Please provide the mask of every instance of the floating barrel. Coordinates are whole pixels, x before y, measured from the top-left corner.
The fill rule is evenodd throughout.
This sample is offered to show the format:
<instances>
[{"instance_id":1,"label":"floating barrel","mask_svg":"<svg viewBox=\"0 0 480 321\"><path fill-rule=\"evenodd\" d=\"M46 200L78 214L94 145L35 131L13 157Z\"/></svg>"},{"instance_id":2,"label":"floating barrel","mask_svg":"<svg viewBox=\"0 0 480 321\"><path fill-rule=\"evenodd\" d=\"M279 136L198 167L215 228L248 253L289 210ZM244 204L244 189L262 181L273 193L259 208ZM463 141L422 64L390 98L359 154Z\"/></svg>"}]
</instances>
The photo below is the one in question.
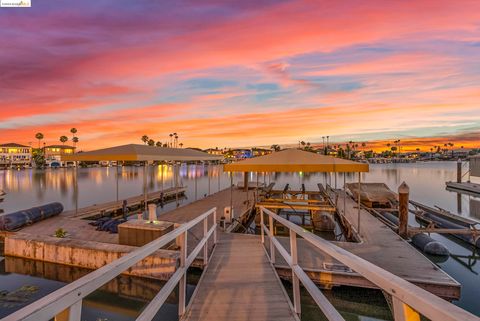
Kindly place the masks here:
<instances>
[{"instance_id":1,"label":"floating barrel","mask_svg":"<svg viewBox=\"0 0 480 321\"><path fill-rule=\"evenodd\" d=\"M417 247L424 252L428 254L434 255L445 256L449 255L449 250L441 243L435 240L426 234L420 233L415 235L412 238L412 243Z\"/></svg>"},{"instance_id":2,"label":"floating barrel","mask_svg":"<svg viewBox=\"0 0 480 321\"><path fill-rule=\"evenodd\" d=\"M334 230L336 226L335 222L331 213L322 211L313 210L312 213L312 223L314 227L315 230L320 231L332 231Z\"/></svg>"},{"instance_id":3,"label":"floating barrel","mask_svg":"<svg viewBox=\"0 0 480 321\"><path fill-rule=\"evenodd\" d=\"M381 212L382 215L388 220L392 223L396 225L397 226L399 225L399 221L398 217L393 214L389 212Z\"/></svg>"},{"instance_id":4,"label":"floating barrel","mask_svg":"<svg viewBox=\"0 0 480 321\"><path fill-rule=\"evenodd\" d=\"M64 209L61 203L56 202L41 206L28 209L0 216L0 230L10 231L14 231L26 226L53 216L59 215Z\"/></svg>"}]
</instances>

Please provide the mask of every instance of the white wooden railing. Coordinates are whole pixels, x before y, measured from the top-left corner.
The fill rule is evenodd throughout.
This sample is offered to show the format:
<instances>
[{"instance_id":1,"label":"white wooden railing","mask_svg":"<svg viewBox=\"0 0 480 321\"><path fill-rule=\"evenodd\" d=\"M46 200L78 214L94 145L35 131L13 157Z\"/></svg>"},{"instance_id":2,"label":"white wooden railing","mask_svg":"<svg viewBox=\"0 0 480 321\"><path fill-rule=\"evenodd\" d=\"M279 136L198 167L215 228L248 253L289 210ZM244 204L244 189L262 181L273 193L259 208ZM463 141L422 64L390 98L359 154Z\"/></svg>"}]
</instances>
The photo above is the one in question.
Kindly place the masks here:
<instances>
[{"instance_id":1,"label":"white wooden railing","mask_svg":"<svg viewBox=\"0 0 480 321\"><path fill-rule=\"evenodd\" d=\"M1 321L16 321L20 320L39 321L47 321L68 310L68 316L65 320L74 321L81 321L81 315L82 299L93 292L137 263L174 240L180 245L180 265L160 291L143 311L137 319L143 321L152 320L175 287L179 283L179 315L184 315L186 304L186 272L197 256L203 248L203 264L208 265L208 241L213 234L214 244L217 244L216 219L216 207L208 211L159 238L120 258L102 267L40 299L0 320ZM203 237L193 251L187 256L187 236L189 229L202 222L203 220ZM213 225L208 230L208 223L209 217L213 217Z\"/></svg>"},{"instance_id":2,"label":"white wooden railing","mask_svg":"<svg viewBox=\"0 0 480 321\"><path fill-rule=\"evenodd\" d=\"M270 210L260 207L261 221L261 235L262 243L265 243L265 233L268 237L270 242L269 247L270 251L269 256L271 263L274 264L277 250L292 270L293 298L293 305L296 313L300 315L300 282L311 295L329 321L344 321L343 318L298 264L297 247L297 235L314 246L355 271L377 286L392 297L393 312L395 321L407 321L420 320L419 313L432 321L480 321L480 318L444 300L361 258L327 241L281 217ZM274 235L274 221L278 222L289 229L290 237L290 253L286 250ZM268 228L265 224L264 215L268 215Z\"/></svg>"}]
</instances>

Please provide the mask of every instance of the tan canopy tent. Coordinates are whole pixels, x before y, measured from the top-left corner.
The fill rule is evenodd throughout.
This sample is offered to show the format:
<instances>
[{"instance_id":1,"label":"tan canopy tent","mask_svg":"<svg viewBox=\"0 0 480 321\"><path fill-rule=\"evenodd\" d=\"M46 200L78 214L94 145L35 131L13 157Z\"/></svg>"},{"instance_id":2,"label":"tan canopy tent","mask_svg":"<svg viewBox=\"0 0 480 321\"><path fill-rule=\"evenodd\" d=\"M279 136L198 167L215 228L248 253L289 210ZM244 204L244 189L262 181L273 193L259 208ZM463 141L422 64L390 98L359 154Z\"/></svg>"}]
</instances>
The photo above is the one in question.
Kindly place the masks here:
<instances>
[{"instance_id":1,"label":"tan canopy tent","mask_svg":"<svg viewBox=\"0 0 480 321\"><path fill-rule=\"evenodd\" d=\"M224 165L224 171L231 172L369 172L369 165L367 164L342 159L329 156L321 155L296 149L288 149L282 151L276 152L263 156L240 161L230 164Z\"/></svg>"},{"instance_id":2,"label":"tan canopy tent","mask_svg":"<svg viewBox=\"0 0 480 321\"><path fill-rule=\"evenodd\" d=\"M211 155L198 150L185 148L186 149L159 147L135 144L129 144L120 146L113 147L86 152L82 152L70 155L62 155L62 161L207 161L220 160L224 157L216 155Z\"/></svg>"},{"instance_id":3,"label":"tan canopy tent","mask_svg":"<svg viewBox=\"0 0 480 321\"><path fill-rule=\"evenodd\" d=\"M224 171L229 172L244 172L244 183L245 189L248 193L248 172L257 172L257 183L258 181L258 172L322 172L335 173L335 182L336 180L336 173L344 173L344 190L346 185L345 177L345 173L358 173L358 190L361 190L361 172L369 172L369 165L367 164L352 161L295 149L287 149L282 151L276 152L263 156L240 161L230 164L224 165ZM358 216L357 231L360 232L360 198L357 198L358 204ZM346 195L346 191L344 191L343 202L345 209Z\"/></svg>"},{"instance_id":4,"label":"tan canopy tent","mask_svg":"<svg viewBox=\"0 0 480 321\"><path fill-rule=\"evenodd\" d=\"M145 213L147 209L147 170L148 162L157 161L170 161L175 162L198 161L210 161L221 160L223 156L213 155L197 150L185 148L186 149L160 147L135 144L124 145L68 155L62 155L62 161L78 162L83 161L117 161L116 180L116 200L119 201L118 162L131 161L144 162L143 187ZM178 184L177 180L179 175L175 169L176 166L174 162L174 175L175 189ZM75 205L76 212L78 210L78 196L76 196ZM178 193L176 192L177 206L178 204ZM208 176L210 187L210 172ZM77 185L77 178L74 183ZM76 185L75 190L79 191ZM195 195L196 193L196 183L195 185Z\"/></svg>"}]
</instances>

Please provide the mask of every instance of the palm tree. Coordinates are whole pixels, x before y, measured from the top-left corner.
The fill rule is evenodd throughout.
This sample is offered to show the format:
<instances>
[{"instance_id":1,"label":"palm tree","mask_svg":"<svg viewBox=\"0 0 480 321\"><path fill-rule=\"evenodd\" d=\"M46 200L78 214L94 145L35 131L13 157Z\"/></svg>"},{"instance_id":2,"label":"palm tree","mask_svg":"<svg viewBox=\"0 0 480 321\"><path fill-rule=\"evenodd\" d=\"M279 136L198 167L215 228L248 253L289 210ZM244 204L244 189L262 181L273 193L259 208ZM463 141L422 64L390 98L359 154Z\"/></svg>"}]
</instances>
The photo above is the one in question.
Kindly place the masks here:
<instances>
[{"instance_id":1,"label":"palm tree","mask_svg":"<svg viewBox=\"0 0 480 321\"><path fill-rule=\"evenodd\" d=\"M147 144L149 140L149 137L147 135L143 135L141 138L142 142L145 144Z\"/></svg>"},{"instance_id":2,"label":"palm tree","mask_svg":"<svg viewBox=\"0 0 480 321\"><path fill-rule=\"evenodd\" d=\"M173 133L174 137L174 142L175 144L174 145L176 149L178 146L178 137L177 133Z\"/></svg>"},{"instance_id":3,"label":"palm tree","mask_svg":"<svg viewBox=\"0 0 480 321\"><path fill-rule=\"evenodd\" d=\"M76 133L77 133L77 129L75 128L71 128L70 131L71 134L72 132L72 141L73 139L74 138Z\"/></svg>"},{"instance_id":4,"label":"palm tree","mask_svg":"<svg viewBox=\"0 0 480 321\"><path fill-rule=\"evenodd\" d=\"M38 149L40 149L41 144L41 140L45 139L44 138L44 137L43 133L39 132L35 135L35 137L38 141Z\"/></svg>"},{"instance_id":5,"label":"palm tree","mask_svg":"<svg viewBox=\"0 0 480 321\"><path fill-rule=\"evenodd\" d=\"M79 141L79 138L75 136L72 138L73 144L74 142L74 147L76 147L76 145Z\"/></svg>"},{"instance_id":6,"label":"palm tree","mask_svg":"<svg viewBox=\"0 0 480 321\"><path fill-rule=\"evenodd\" d=\"M153 139L149 139L147 143L149 146L154 146L155 145L155 141Z\"/></svg>"},{"instance_id":7,"label":"palm tree","mask_svg":"<svg viewBox=\"0 0 480 321\"><path fill-rule=\"evenodd\" d=\"M66 136L61 136L59 140L60 140L60 143L61 141L63 145L68 141L68 137Z\"/></svg>"},{"instance_id":8,"label":"palm tree","mask_svg":"<svg viewBox=\"0 0 480 321\"><path fill-rule=\"evenodd\" d=\"M181 143L179 145L181 149L183 147L183 143Z\"/></svg>"},{"instance_id":9,"label":"palm tree","mask_svg":"<svg viewBox=\"0 0 480 321\"><path fill-rule=\"evenodd\" d=\"M171 132L171 134L169 134L170 139L170 143L169 144L171 148L173 146L172 137L174 136Z\"/></svg>"},{"instance_id":10,"label":"palm tree","mask_svg":"<svg viewBox=\"0 0 480 321\"><path fill-rule=\"evenodd\" d=\"M157 146L155 147L162 147L162 143L159 141L157 141L155 145Z\"/></svg>"}]
</instances>

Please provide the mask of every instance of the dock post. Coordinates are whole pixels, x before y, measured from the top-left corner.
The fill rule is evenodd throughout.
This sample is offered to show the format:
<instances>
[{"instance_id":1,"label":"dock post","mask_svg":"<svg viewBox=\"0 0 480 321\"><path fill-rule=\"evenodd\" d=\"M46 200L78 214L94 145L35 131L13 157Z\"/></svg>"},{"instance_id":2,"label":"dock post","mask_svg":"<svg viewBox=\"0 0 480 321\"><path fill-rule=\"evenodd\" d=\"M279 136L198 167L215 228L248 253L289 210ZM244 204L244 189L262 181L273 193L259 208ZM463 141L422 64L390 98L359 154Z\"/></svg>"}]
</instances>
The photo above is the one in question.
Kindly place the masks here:
<instances>
[{"instance_id":1,"label":"dock post","mask_svg":"<svg viewBox=\"0 0 480 321\"><path fill-rule=\"evenodd\" d=\"M462 181L462 162L460 158L457 161L457 183L461 183Z\"/></svg>"},{"instance_id":2,"label":"dock post","mask_svg":"<svg viewBox=\"0 0 480 321\"><path fill-rule=\"evenodd\" d=\"M186 270L185 270L179 282L179 316L181 316L185 313L186 303ZM179 235L180 251L180 268L186 268L187 254L187 231L186 231Z\"/></svg>"},{"instance_id":3,"label":"dock post","mask_svg":"<svg viewBox=\"0 0 480 321\"><path fill-rule=\"evenodd\" d=\"M294 304L294 308L295 312L299 315L301 314L301 307L300 284L299 279L295 272L293 268L298 265L297 242L297 234L292 230L290 230L290 244L292 264L292 279Z\"/></svg>"},{"instance_id":4,"label":"dock post","mask_svg":"<svg viewBox=\"0 0 480 321\"><path fill-rule=\"evenodd\" d=\"M215 208L213 215L213 224L216 224L217 220L217 209ZM217 229L215 228L213 233L214 243L216 246L217 242Z\"/></svg>"},{"instance_id":5,"label":"dock post","mask_svg":"<svg viewBox=\"0 0 480 321\"><path fill-rule=\"evenodd\" d=\"M408 215L409 193L409 189L408 185L404 182L399 186L398 190L399 200L399 228L398 232L400 236L404 238L408 238Z\"/></svg>"},{"instance_id":6,"label":"dock post","mask_svg":"<svg viewBox=\"0 0 480 321\"><path fill-rule=\"evenodd\" d=\"M208 262L208 241L207 237L208 233L208 216L204 218L203 223L203 237L206 241L203 250L203 265L204 267L207 266Z\"/></svg>"},{"instance_id":7,"label":"dock post","mask_svg":"<svg viewBox=\"0 0 480 321\"><path fill-rule=\"evenodd\" d=\"M259 209L260 219L260 223L261 241L263 245L265 243L264 230L264 218L263 207L260 207Z\"/></svg>"},{"instance_id":8,"label":"dock post","mask_svg":"<svg viewBox=\"0 0 480 321\"><path fill-rule=\"evenodd\" d=\"M273 240L275 233L273 217L269 215L269 221L270 239L270 260L273 265L275 264L275 246Z\"/></svg>"}]
</instances>

